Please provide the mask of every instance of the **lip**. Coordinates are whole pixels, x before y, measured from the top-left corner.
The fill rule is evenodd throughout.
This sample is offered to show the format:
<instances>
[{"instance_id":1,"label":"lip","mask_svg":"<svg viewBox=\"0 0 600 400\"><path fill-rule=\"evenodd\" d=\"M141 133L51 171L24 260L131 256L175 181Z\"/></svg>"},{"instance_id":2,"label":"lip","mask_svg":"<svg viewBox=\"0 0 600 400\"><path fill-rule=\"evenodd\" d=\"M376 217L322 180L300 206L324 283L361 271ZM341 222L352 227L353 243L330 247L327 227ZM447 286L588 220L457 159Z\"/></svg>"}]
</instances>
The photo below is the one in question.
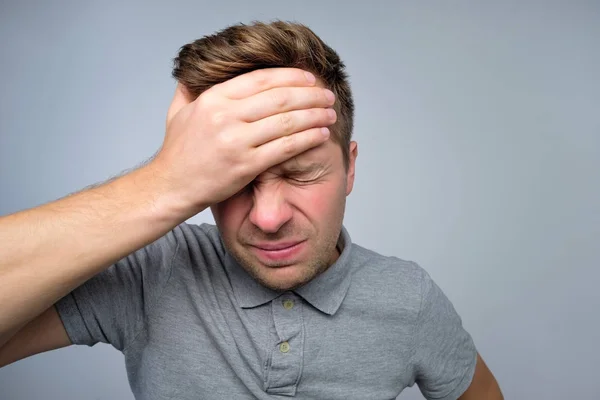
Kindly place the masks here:
<instances>
[{"instance_id":1,"label":"lip","mask_svg":"<svg viewBox=\"0 0 600 400\"><path fill-rule=\"evenodd\" d=\"M292 242L268 243L261 243L250 245L250 247L260 260L266 264L274 262L280 263L283 262L293 262L295 257L304 249L306 241L296 241Z\"/></svg>"},{"instance_id":2,"label":"lip","mask_svg":"<svg viewBox=\"0 0 600 400\"><path fill-rule=\"evenodd\" d=\"M303 241L288 241L290 242L270 243L265 243L253 244L252 246L262 250L273 251L277 251L292 247L302 242Z\"/></svg>"}]
</instances>

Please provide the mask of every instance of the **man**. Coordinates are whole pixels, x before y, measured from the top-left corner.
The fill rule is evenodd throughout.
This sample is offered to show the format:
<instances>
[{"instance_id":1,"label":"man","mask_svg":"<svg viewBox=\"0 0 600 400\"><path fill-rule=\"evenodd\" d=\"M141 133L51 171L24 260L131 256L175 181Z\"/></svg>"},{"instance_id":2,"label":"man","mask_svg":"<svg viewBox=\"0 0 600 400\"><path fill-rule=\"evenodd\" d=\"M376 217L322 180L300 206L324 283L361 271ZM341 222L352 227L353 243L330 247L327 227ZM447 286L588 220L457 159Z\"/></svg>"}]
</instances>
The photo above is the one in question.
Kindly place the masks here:
<instances>
[{"instance_id":1,"label":"man","mask_svg":"<svg viewBox=\"0 0 600 400\"><path fill-rule=\"evenodd\" d=\"M165 140L158 154L147 164L112 181L39 207L0 218L0 366L28 356L73 344L109 343L124 353L130 384L137 399L266 399L292 397L311 399L391 399L416 382L427 399L503 399L497 384L449 301L423 269L411 262L379 255L354 244L342 225L346 198L353 188L357 145L351 138L354 106L344 67L337 54L305 26L278 21L268 24L237 25L184 46L175 61L174 75L179 83L168 113ZM217 225L190 225L184 221L210 206Z\"/></svg>"}]
</instances>

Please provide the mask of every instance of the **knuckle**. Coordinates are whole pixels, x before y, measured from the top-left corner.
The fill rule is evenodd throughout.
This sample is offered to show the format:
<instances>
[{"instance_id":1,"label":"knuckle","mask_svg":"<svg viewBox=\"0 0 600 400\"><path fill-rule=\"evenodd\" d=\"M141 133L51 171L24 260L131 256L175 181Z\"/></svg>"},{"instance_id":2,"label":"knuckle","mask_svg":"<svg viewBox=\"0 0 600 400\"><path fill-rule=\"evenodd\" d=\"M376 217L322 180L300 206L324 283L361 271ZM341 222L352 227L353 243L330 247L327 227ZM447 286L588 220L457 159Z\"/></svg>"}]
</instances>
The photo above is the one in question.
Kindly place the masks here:
<instances>
[{"instance_id":1,"label":"knuckle","mask_svg":"<svg viewBox=\"0 0 600 400\"><path fill-rule=\"evenodd\" d=\"M265 70L257 70L255 71L254 72L253 80L254 86L255 84L258 89L261 89L267 86L268 80L268 76Z\"/></svg>"},{"instance_id":2,"label":"knuckle","mask_svg":"<svg viewBox=\"0 0 600 400\"><path fill-rule=\"evenodd\" d=\"M276 108L277 106L277 109L283 109L287 104L287 96L286 96L281 93L277 91L271 91L270 95L271 99L271 101Z\"/></svg>"},{"instance_id":3,"label":"knuckle","mask_svg":"<svg viewBox=\"0 0 600 400\"><path fill-rule=\"evenodd\" d=\"M235 176L239 177L241 180L246 181L251 178L252 178L253 174L253 169L250 163L248 162L239 162L241 163L237 163L235 167L233 173L234 171Z\"/></svg>"},{"instance_id":4,"label":"knuckle","mask_svg":"<svg viewBox=\"0 0 600 400\"><path fill-rule=\"evenodd\" d=\"M308 115L306 119L312 121L313 126L314 125L319 125L328 122L329 117L328 119L327 111L324 109L309 109L311 110L307 110Z\"/></svg>"},{"instance_id":5,"label":"knuckle","mask_svg":"<svg viewBox=\"0 0 600 400\"><path fill-rule=\"evenodd\" d=\"M314 108L314 109L307 110L308 114L308 118L309 117L311 121L319 122L323 121L324 117L326 113L324 109L318 109Z\"/></svg>"},{"instance_id":6,"label":"knuckle","mask_svg":"<svg viewBox=\"0 0 600 400\"><path fill-rule=\"evenodd\" d=\"M222 150L231 150L231 148L235 146L237 140L236 139L235 135L234 135L230 132L225 131L227 132L222 132L219 136L219 140ZM234 155L232 154L224 153L229 155L230 156Z\"/></svg>"},{"instance_id":7,"label":"knuckle","mask_svg":"<svg viewBox=\"0 0 600 400\"><path fill-rule=\"evenodd\" d=\"M229 117L228 113L226 110L220 109L221 110L216 110L211 113L211 122L213 126L215 126L220 127L225 125Z\"/></svg>"},{"instance_id":8,"label":"knuckle","mask_svg":"<svg viewBox=\"0 0 600 400\"><path fill-rule=\"evenodd\" d=\"M196 99L196 104L198 109L204 110L210 108L214 103L214 98L213 100L214 95L209 91L207 91L203 93Z\"/></svg>"},{"instance_id":9,"label":"knuckle","mask_svg":"<svg viewBox=\"0 0 600 400\"><path fill-rule=\"evenodd\" d=\"M291 136L286 136L282 138L282 152L287 155L292 155L296 151L297 141L296 136L294 135L289 135Z\"/></svg>"},{"instance_id":10,"label":"knuckle","mask_svg":"<svg viewBox=\"0 0 600 400\"><path fill-rule=\"evenodd\" d=\"M292 130L293 126L293 122L292 117L290 113L282 113L280 114L279 115L279 123L282 130L286 132L290 132Z\"/></svg>"}]
</instances>

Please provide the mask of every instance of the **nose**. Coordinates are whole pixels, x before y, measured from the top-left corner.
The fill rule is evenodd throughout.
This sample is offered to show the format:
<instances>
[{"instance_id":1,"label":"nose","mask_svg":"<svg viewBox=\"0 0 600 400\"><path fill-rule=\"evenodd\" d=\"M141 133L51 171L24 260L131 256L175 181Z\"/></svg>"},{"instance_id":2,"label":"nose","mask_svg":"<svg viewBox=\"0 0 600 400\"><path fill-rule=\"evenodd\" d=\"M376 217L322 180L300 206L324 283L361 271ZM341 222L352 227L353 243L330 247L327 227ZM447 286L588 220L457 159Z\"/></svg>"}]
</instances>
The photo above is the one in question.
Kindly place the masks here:
<instances>
[{"instance_id":1,"label":"nose","mask_svg":"<svg viewBox=\"0 0 600 400\"><path fill-rule=\"evenodd\" d=\"M287 222L292 218L292 210L285 198L279 185L275 183L265 183L256 185L253 189L253 205L249 215L250 221L265 233L275 233Z\"/></svg>"}]
</instances>

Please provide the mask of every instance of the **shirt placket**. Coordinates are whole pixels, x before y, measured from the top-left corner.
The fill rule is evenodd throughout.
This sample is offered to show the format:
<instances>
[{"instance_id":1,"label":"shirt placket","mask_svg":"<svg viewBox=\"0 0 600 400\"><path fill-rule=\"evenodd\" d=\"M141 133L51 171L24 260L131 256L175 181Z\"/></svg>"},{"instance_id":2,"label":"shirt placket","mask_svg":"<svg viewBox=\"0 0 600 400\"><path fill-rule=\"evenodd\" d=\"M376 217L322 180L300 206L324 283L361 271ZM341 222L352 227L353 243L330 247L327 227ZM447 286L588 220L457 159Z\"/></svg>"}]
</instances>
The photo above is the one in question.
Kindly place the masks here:
<instances>
[{"instance_id":1,"label":"shirt placket","mask_svg":"<svg viewBox=\"0 0 600 400\"><path fill-rule=\"evenodd\" d=\"M302 300L292 292L287 292L275 299L271 303L274 326L278 339L272 344L270 364L268 370L266 392L273 394L291 396L295 395L302 371L304 346L304 327L302 313Z\"/></svg>"}]
</instances>

